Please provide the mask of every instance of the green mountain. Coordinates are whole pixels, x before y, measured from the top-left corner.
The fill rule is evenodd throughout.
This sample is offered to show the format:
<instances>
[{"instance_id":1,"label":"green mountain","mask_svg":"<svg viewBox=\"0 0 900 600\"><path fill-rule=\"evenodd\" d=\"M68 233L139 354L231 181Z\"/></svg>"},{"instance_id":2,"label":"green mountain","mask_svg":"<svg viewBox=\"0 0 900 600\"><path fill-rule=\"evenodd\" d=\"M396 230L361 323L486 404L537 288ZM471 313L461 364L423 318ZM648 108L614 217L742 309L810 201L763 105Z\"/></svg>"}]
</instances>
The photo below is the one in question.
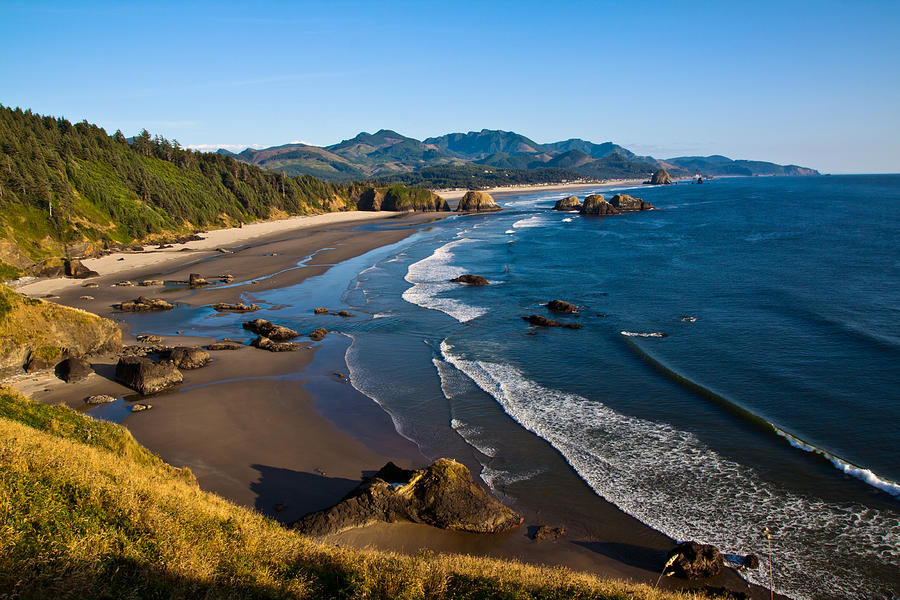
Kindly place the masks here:
<instances>
[{"instance_id":1,"label":"green mountain","mask_svg":"<svg viewBox=\"0 0 900 600\"><path fill-rule=\"evenodd\" d=\"M374 134L364 132L351 139L323 148L300 145L279 146L263 150L245 150L234 158L291 175L310 174L332 181L344 181L363 178L384 182L398 182L429 187L459 187L622 178L643 178L663 167L675 177L686 177L699 173L707 175L805 175L818 174L814 170L792 165L785 166L755 161L736 161L723 157L682 157L663 162L651 156L640 156L612 142L598 144L577 138L542 145L516 132L484 129L478 132L452 133L420 141L383 128Z\"/></svg>"},{"instance_id":2,"label":"green mountain","mask_svg":"<svg viewBox=\"0 0 900 600\"><path fill-rule=\"evenodd\" d=\"M104 249L141 241L159 241L209 228L232 226L265 218L356 209L360 195L369 187L364 184L326 182L306 174L287 176L288 167L298 173L298 156L324 173L331 167L345 178L363 178L356 167L318 147L294 145L233 155L197 152L183 148L177 143L146 132L129 140L118 131L112 136L98 126L0 106L0 277L11 278L45 258L68 255L95 255ZM405 204L415 209L418 196L411 194ZM423 210L433 206L432 198L423 196ZM261 168L251 163L252 159L268 168Z\"/></svg>"}]
</instances>

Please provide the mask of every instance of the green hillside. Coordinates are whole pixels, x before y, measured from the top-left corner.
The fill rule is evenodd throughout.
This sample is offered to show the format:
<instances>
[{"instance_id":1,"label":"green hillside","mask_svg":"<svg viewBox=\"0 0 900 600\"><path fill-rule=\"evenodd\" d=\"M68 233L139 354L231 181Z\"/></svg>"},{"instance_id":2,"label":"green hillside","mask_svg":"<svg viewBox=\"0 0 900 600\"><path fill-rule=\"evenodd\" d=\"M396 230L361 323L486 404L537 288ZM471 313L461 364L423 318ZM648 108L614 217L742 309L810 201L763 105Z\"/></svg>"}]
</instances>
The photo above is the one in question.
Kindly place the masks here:
<instances>
[{"instance_id":1,"label":"green hillside","mask_svg":"<svg viewBox=\"0 0 900 600\"><path fill-rule=\"evenodd\" d=\"M199 489L189 470L173 468L136 443L124 427L92 419L65 407L39 405L7 389L0 390L0 596L21 599L117 598L360 599L502 599L517 600L610 599L661 600L687 597L658 591L648 587L601 579L560 568L542 568L491 559L421 552L415 557L342 548L308 539L251 510L240 507Z\"/></svg>"}]
</instances>

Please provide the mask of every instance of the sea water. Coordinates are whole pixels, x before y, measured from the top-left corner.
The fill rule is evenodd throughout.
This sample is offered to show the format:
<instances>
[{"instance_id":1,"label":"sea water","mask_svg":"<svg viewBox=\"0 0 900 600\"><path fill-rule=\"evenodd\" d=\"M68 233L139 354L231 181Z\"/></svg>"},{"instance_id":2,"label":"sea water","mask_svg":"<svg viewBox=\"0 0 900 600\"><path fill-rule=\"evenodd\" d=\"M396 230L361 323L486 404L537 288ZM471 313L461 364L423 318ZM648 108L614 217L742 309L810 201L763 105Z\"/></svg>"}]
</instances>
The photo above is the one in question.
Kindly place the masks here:
<instances>
[{"instance_id":1,"label":"sea water","mask_svg":"<svg viewBox=\"0 0 900 600\"><path fill-rule=\"evenodd\" d=\"M464 443L480 464L483 479L500 495L519 500L550 476L552 459L541 454L557 452L596 494L672 538L715 544L725 552L762 554L762 566L746 575L753 582L768 584L767 527L772 536L776 590L798 597L895 597L900 590L900 239L900 176L838 176L807 178L729 178L698 185L685 184L624 190L653 204L658 210L598 218L550 210L563 193L530 193L502 200L503 213L448 218L371 264L350 283L345 299L354 309L378 317L349 326L354 343L347 355L354 384L390 411L401 432L419 443L426 455L465 454ZM520 317L535 313L583 327L534 330ZM543 305L557 297L580 306L579 316L553 315ZM483 275L491 285L475 288L448 282L464 272Z\"/></svg>"},{"instance_id":2,"label":"sea water","mask_svg":"<svg viewBox=\"0 0 900 600\"><path fill-rule=\"evenodd\" d=\"M534 192L500 199L502 213L451 216L402 241L342 263L298 285L255 295L245 284L242 298L264 304L257 315L305 331L326 324L352 339L346 357L352 384L386 410L401 434L416 442L427 457L454 456L476 470L497 495L513 504L561 508L570 519L589 523L598 497L674 539L712 543L727 553L760 555L761 567L744 573L753 583L769 583L768 529L771 535L775 589L796 598L896 598L900 591L900 231L900 176L836 176L801 178L722 178L700 185L646 186L623 190L654 205L656 210L601 218L551 211L553 204L568 193ZM143 331L183 330L194 335L235 335L243 318L200 308L138 318ZM534 313L582 328L532 328L521 318ZM313 306L344 306L356 316L346 319L312 316ZM552 315L544 305L557 298L580 306L578 315ZM485 276L490 285L475 288L448 281L466 272Z\"/></svg>"}]
</instances>

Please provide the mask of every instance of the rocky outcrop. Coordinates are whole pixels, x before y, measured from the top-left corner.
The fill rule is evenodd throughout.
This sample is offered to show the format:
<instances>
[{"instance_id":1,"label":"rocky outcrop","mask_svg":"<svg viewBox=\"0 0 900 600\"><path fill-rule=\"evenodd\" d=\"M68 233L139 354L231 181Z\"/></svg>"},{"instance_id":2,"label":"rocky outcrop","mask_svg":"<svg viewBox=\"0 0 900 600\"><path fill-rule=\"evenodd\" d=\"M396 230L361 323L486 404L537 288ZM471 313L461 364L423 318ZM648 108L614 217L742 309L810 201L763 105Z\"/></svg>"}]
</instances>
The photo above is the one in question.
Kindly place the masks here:
<instances>
[{"instance_id":1,"label":"rocky outcrop","mask_svg":"<svg viewBox=\"0 0 900 600\"><path fill-rule=\"evenodd\" d=\"M672 180L670 175L666 170L662 168L655 172L649 181L649 184L654 185L667 185L672 184Z\"/></svg>"},{"instance_id":2,"label":"rocky outcrop","mask_svg":"<svg viewBox=\"0 0 900 600\"><path fill-rule=\"evenodd\" d=\"M168 360L172 362L177 368L190 370L200 368L207 365L212 360L210 355L205 351L199 348L191 347L175 347L168 353Z\"/></svg>"},{"instance_id":3,"label":"rocky outcrop","mask_svg":"<svg viewBox=\"0 0 900 600\"><path fill-rule=\"evenodd\" d=\"M551 320L539 315L530 315L521 317L528 322L530 326L547 327L560 327L572 329L580 329L583 327L579 324L562 323Z\"/></svg>"},{"instance_id":4,"label":"rocky outcrop","mask_svg":"<svg viewBox=\"0 0 900 600\"><path fill-rule=\"evenodd\" d=\"M360 193L357 203L358 210L365 211L449 211L450 209L445 200L435 193L429 190L412 188L408 188L404 186L394 186L387 188L367 188Z\"/></svg>"},{"instance_id":5,"label":"rocky outcrop","mask_svg":"<svg viewBox=\"0 0 900 600\"><path fill-rule=\"evenodd\" d=\"M244 303L228 304L230 303L217 303L212 306L217 312L239 312L241 313L252 312L260 310L260 306L256 304L252 304L248 305Z\"/></svg>"},{"instance_id":6,"label":"rocky outcrop","mask_svg":"<svg viewBox=\"0 0 900 600\"><path fill-rule=\"evenodd\" d=\"M320 341L325 338L328 332L326 328L318 328L309 334L310 339L314 341Z\"/></svg>"},{"instance_id":7,"label":"rocky outcrop","mask_svg":"<svg viewBox=\"0 0 900 600\"><path fill-rule=\"evenodd\" d=\"M621 212L626 212L648 210L655 209L652 205L643 201L639 198L636 198L626 194L616 194L610 199L609 203L614 207Z\"/></svg>"},{"instance_id":8,"label":"rocky outcrop","mask_svg":"<svg viewBox=\"0 0 900 600\"><path fill-rule=\"evenodd\" d=\"M284 326L277 325L269 321L261 319L255 319L255 320L243 323L241 327L275 342L286 341L300 336L298 332Z\"/></svg>"},{"instance_id":9,"label":"rocky outcrop","mask_svg":"<svg viewBox=\"0 0 900 600\"><path fill-rule=\"evenodd\" d=\"M111 321L81 310L70 308L41 300L28 298L0 284L0 378L19 373L26 368L32 371L52 368L67 358L117 352L121 350L121 329Z\"/></svg>"},{"instance_id":10,"label":"rocky outcrop","mask_svg":"<svg viewBox=\"0 0 900 600\"><path fill-rule=\"evenodd\" d=\"M62 361L56 365L55 370L56 376L68 383L74 383L85 379L93 373L90 362L83 358L77 357L72 357Z\"/></svg>"},{"instance_id":11,"label":"rocky outcrop","mask_svg":"<svg viewBox=\"0 0 900 600\"><path fill-rule=\"evenodd\" d=\"M619 214L618 210L605 200L603 196L598 194L592 194L585 198L580 214L585 215L605 216L610 215Z\"/></svg>"},{"instance_id":12,"label":"rocky outcrop","mask_svg":"<svg viewBox=\"0 0 900 600\"><path fill-rule=\"evenodd\" d=\"M126 356L119 359L115 372L115 380L143 395L155 393L183 382L183 376L173 362L164 362L156 363L146 357L132 356Z\"/></svg>"},{"instance_id":13,"label":"rocky outcrop","mask_svg":"<svg viewBox=\"0 0 900 600\"><path fill-rule=\"evenodd\" d=\"M99 276L99 273L90 269L83 265L79 259L72 258L65 261L65 276L78 279L84 279Z\"/></svg>"},{"instance_id":14,"label":"rocky outcrop","mask_svg":"<svg viewBox=\"0 0 900 600\"><path fill-rule=\"evenodd\" d=\"M170 310L174 308L174 304L161 299L154 299L143 296L141 296L133 300L120 302L112 306L118 310L129 312L140 312L155 311Z\"/></svg>"},{"instance_id":15,"label":"rocky outcrop","mask_svg":"<svg viewBox=\"0 0 900 600\"><path fill-rule=\"evenodd\" d=\"M671 560L672 564L665 568L665 574L687 579L700 579L714 576L720 573L724 566L724 558L715 546L702 544L694 541L682 542L667 554L667 563Z\"/></svg>"},{"instance_id":16,"label":"rocky outcrop","mask_svg":"<svg viewBox=\"0 0 900 600\"><path fill-rule=\"evenodd\" d=\"M582 205L577 196L570 196L568 197L557 201L554 206L553 210L560 211L578 211L581 209Z\"/></svg>"},{"instance_id":17,"label":"rocky outcrop","mask_svg":"<svg viewBox=\"0 0 900 600\"><path fill-rule=\"evenodd\" d=\"M578 307L568 302L556 299L551 301L547 303L547 308L553 312L564 313L578 313Z\"/></svg>"},{"instance_id":18,"label":"rocky outcrop","mask_svg":"<svg viewBox=\"0 0 900 600\"><path fill-rule=\"evenodd\" d=\"M265 336L261 335L251 342L251 346L268 351L274 352L297 351L304 347L302 344L287 342L276 342Z\"/></svg>"},{"instance_id":19,"label":"rocky outcrop","mask_svg":"<svg viewBox=\"0 0 900 600\"><path fill-rule=\"evenodd\" d=\"M457 212L489 212L501 210L501 208L487 192L470 190L460 200L457 207Z\"/></svg>"},{"instance_id":20,"label":"rocky outcrop","mask_svg":"<svg viewBox=\"0 0 900 600\"><path fill-rule=\"evenodd\" d=\"M474 286L482 286L489 285L489 281L482 276L470 274L465 274L450 280L450 282L464 284Z\"/></svg>"},{"instance_id":21,"label":"rocky outcrop","mask_svg":"<svg viewBox=\"0 0 900 600\"><path fill-rule=\"evenodd\" d=\"M372 477L366 479L340 502L333 507L306 515L291 526L307 535L325 535L377 522L391 522L406 521L425 524L444 529L483 533L495 533L514 529L522 523L522 517L496 500L473 480L468 468L455 461L443 457L425 469L414 471L401 469L390 462Z\"/></svg>"}]
</instances>

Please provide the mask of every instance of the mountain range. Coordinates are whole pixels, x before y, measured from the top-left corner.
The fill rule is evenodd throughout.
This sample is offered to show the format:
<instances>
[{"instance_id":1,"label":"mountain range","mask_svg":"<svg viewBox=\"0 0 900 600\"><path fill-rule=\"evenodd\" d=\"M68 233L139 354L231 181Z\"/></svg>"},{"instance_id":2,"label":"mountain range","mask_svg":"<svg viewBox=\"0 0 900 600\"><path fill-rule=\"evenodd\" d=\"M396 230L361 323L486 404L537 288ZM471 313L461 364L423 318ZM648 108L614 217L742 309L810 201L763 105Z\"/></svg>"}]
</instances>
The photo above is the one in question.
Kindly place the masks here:
<instances>
[{"instance_id":1,"label":"mountain range","mask_svg":"<svg viewBox=\"0 0 900 600\"><path fill-rule=\"evenodd\" d=\"M810 168L759 161L735 160L719 155L679 157L664 159L638 155L613 142L595 143L577 138L542 144L515 132L484 129L478 132L452 133L419 141L391 130L382 129L373 134L363 132L353 138L325 147L296 143L262 149L248 149L236 154L222 148L218 152L248 163L290 175L306 174L333 181L374 180L423 185L430 187L489 185L500 183L525 183L590 179L641 178L660 168L666 168L673 176L766 175L818 175L818 171Z\"/></svg>"}]
</instances>

